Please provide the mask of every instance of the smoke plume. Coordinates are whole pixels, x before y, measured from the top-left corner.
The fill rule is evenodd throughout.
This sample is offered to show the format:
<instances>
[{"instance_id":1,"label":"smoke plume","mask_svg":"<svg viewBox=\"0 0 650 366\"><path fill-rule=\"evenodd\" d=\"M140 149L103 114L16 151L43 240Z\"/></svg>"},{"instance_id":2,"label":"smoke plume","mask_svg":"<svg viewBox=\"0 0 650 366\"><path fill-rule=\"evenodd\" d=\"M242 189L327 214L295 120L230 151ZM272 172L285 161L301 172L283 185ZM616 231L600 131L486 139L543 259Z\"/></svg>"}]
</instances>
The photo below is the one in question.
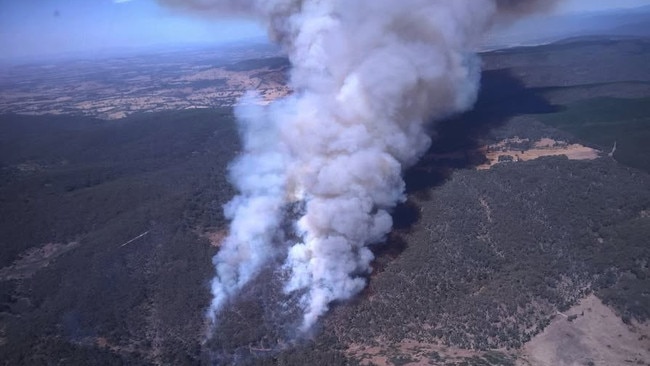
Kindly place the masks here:
<instances>
[{"instance_id":1,"label":"smoke plume","mask_svg":"<svg viewBox=\"0 0 650 366\"><path fill-rule=\"evenodd\" d=\"M293 66L290 79L293 95L266 107L244 102L236 111L241 124L245 152L231 167L230 176L240 193L224 209L231 222L230 234L213 260L217 274L212 283L213 301L209 313L213 320L228 299L250 281L271 258L284 257L284 269L288 275L285 292L300 294L303 313L303 329L309 329L333 301L348 299L364 288L373 256L368 246L383 240L392 227L391 209L405 199L402 171L414 163L429 147L430 139L425 132L426 123L471 108L479 87L480 63L473 51L482 33L500 18L510 18L547 7L553 1L473 0L165 0L166 4L214 13L243 15L265 21L272 37L284 46ZM286 205L300 201L304 208L294 226L297 240L284 247L278 243L287 240L280 235Z\"/></svg>"}]
</instances>

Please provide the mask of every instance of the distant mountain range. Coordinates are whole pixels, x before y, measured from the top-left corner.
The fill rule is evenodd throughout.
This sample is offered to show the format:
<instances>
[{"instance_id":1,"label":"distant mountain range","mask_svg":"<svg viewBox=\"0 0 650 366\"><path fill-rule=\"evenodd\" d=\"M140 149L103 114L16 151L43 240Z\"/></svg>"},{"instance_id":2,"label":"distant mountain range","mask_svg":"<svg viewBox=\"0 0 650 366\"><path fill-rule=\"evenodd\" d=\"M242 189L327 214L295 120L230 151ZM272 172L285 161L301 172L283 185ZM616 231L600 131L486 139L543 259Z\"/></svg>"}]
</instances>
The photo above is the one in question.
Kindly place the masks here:
<instances>
[{"instance_id":1,"label":"distant mountain range","mask_svg":"<svg viewBox=\"0 0 650 366\"><path fill-rule=\"evenodd\" d=\"M523 46L540 45L552 43L566 39L589 36L626 37L650 37L650 5L631 9L624 9L612 11L604 11L584 13L578 13L532 18L522 20L508 27L503 27L493 30L488 36L481 48L484 51Z\"/></svg>"}]
</instances>

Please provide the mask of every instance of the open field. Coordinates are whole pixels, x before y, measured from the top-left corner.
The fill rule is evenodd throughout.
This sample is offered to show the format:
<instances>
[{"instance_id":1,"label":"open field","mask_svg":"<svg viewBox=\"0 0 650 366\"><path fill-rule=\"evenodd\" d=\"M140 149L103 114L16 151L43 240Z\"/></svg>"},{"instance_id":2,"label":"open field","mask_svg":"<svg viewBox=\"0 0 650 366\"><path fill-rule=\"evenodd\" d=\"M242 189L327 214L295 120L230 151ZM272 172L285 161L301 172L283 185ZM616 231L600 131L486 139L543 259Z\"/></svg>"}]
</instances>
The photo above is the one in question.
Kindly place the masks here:
<instances>
[{"instance_id":1,"label":"open field","mask_svg":"<svg viewBox=\"0 0 650 366\"><path fill-rule=\"evenodd\" d=\"M564 313L559 312L555 318L545 330L523 347L521 359L517 363L522 366L561 366L584 365L646 365L650 364L650 326L646 324L631 323L625 324L611 309L606 306L594 295L590 295Z\"/></svg>"},{"instance_id":2,"label":"open field","mask_svg":"<svg viewBox=\"0 0 650 366\"><path fill-rule=\"evenodd\" d=\"M592 160L598 158L600 154L598 150L577 144L571 144L546 138L533 142L528 139L522 139L516 138L514 139L504 140L496 144L489 145L482 151L488 161L487 163L478 166L477 169L488 169L499 163L508 162L517 162L533 160L548 156L565 156L571 160Z\"/></svg>"},{"instance_id":3,"label":"open field","mask_svg":"<svg viewBox=\"0 0 650 366\"><path fill-rule=\"evenodd\" d=\"M0 113L13 113L33 115L82 115L112 120L122 118L135 113L230 107L248 90L257 90L263 101L269 102L289 93L286 83L288 61L272 50L257 51L248 49L236 50L207 49L187 52L141 56L132 56L102 60L76 60L59 61L46 64L11 65L0 68Z\"/></svg>"}]
</instances>

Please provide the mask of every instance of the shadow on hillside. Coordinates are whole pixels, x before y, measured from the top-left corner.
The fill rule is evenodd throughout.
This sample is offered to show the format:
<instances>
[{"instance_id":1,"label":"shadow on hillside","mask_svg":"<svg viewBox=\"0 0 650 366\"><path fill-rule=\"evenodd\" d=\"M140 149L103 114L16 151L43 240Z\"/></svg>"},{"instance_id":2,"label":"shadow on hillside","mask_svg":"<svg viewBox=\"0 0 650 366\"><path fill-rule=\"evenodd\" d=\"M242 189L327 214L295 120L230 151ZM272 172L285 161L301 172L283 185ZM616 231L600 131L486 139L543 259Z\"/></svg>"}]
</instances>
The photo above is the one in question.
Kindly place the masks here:
<instances>
[{"instance_id":1,"label":"shadow on hillside","mask_svg":"<svg viewBox=\"0 0 650 366\"><path fill-rule=\"evenodd\" d=\"M518 115L551 113L556 112L560 109L550 104L538 91L532 88L528 88L506 69L483 72L481 87L476 104L472 110L458 116L437 123L432 130L434 138L431 147L414 167L410 168L405 174L405 178L408 195L414 194L421 198L425 198L430 188L440 185L447 179L454 170L472 168L485 162L486 157L477 150L491 130L504 124L511 118Z\"/></svg>"},{"instance_id":2,"label":"shadow on hillside","mask_svg":"<svg viewBox=\"0 0 650 366\"><path fill-rule=\"evenodd\" d=\"M486 158L479 150L491 130L503 125L511 118L518 115L552 113L560 109L550 104L536 89L528 88L507 69L483 71L481 87L476 104L472 110L462 114L437 123L432 128L433 143L431 147L416 165L407 170L404 176L407 194L422 200L430 199L430 189L443 184L455 170L472 168L485 162ZM393 210L394 229L397 233L410 230L420 219L419 207L410 199ZM386 257L394 258L398 254L392 241L400 235L391 235L386 245L376 247L375 254L377 258ZM403 251L407 246L401 240L396 247Z\"/></svg>"}]
</instances>

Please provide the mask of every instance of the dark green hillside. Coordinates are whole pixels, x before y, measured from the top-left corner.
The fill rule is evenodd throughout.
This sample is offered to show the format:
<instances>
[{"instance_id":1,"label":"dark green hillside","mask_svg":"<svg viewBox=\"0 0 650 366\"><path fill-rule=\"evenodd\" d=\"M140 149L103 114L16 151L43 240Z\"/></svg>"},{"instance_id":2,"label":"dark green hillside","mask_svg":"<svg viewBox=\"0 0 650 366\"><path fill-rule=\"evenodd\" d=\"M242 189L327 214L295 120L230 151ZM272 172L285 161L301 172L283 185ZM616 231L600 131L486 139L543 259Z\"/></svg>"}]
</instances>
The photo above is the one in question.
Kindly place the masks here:
<instances>
[{"instance_id":1,"label":"dark green hillside","mask_svg":"<svg viewBox=\"0 0 650 366\"><path fill-rule=\"evenodd\" d=\"M230 71L249 71L258 69L262 68L277 69L288 68L290 64L289 60L285 57L268 57L270 58L251 59L239 61L225 67Z\"/></svg>"},{"instance_id":2,"label":"dark green hillside","mask_svg":"<svg viewBox=\"0 0 650 366\"><path fill-rule=\"evenodd\" d=\"M0 358L13 365L49 362L68 364L115 364L154 361L170 364L195 363L200 355L198 343L203 331L203 309L208 303L207 281L212 275L211 257L216 249L200 234L223 223L221 206L233 193L225 177L226 166L240 148L231 110L202 111L144 114L113 122L64 117L1 116L0 121L1 176L0 187L0 244L2 248L0 259L0 315L7 343L0 347ZM43 261L48 266L20 275L11 264L25 254L48 243L65 244L78 241L71 249ZM123 246L127 241L146 232L143 237Z\"/></svg>"},{"instance_id":3,"label":"dark green hillside","mask_svg":"<svg viewBox=\"0 0 650 366\"><path fill-rule=\"evenodd\" d=\"M584 141L597 146L603 151L610 152L614 144L618 144L614 155L615 159L623 164L650 172L650 120L650 98L627 99L602 97L584 100L568 104L564 110L558 113L542 115L538 116L540 120L552 126L570 133Z\"/></svg>"},{"instance_id":4,"label":"dark green hillside","mask_svg":"<svg viewBox=\"0 0 650 366\"><path fill-rule=\"evenodd\" d=\"M650 286L647 260L650 256L648 241L650 221L646 213L650 206L650 176L603 159L592 162L573 162L563 158L545 158L535 161L499 166L486 172L458 171L443 185L433 190L429 198L410 198L420 213L420 219L412 227L396 231L392 239L409 243L402 253L380 269L373 277L362 301L338 308L328 320L330 331L345 323L345 332L335 332L344 342L373 344L381 338L389 343L407 339L444 344L464 348L490 349L519 347L546 326L557 309L566 309L587 292L593 291L625 317L646 320L650 318L647 290Z\"/></svg>"}]
</instances>

